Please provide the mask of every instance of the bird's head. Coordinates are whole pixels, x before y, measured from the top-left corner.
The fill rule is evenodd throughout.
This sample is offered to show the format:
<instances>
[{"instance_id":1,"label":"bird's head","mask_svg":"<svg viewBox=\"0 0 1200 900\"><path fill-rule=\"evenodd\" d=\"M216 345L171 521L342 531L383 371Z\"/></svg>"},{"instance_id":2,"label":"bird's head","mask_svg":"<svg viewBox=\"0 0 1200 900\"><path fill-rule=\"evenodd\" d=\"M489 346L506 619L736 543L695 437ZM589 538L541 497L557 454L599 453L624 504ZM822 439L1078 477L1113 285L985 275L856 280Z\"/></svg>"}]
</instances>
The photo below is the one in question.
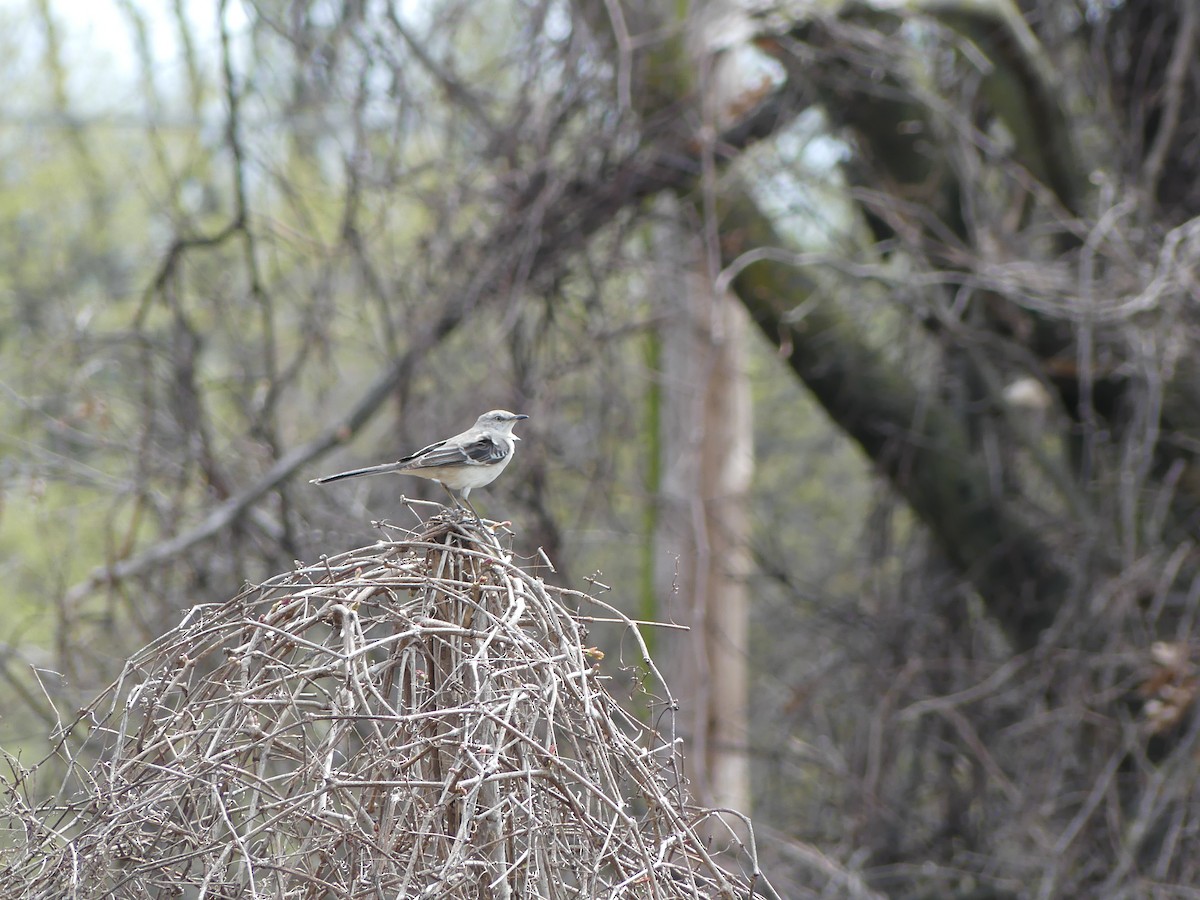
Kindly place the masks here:
<instances>
[{"instance_id":1,"label":"bird's head","mask_svg":"<svg viewBox=\"0 0 1200 900\"><path fill-rule=\"evenodd\" d=\"M519 421L529 419L527 415L514 413L500 409L485 413L479 417L476 423L476 427L486 427L501 430L511 434L513 426ZM515 440L520 440L516 435L512 435Z\"/></svg>"}]
</instances>

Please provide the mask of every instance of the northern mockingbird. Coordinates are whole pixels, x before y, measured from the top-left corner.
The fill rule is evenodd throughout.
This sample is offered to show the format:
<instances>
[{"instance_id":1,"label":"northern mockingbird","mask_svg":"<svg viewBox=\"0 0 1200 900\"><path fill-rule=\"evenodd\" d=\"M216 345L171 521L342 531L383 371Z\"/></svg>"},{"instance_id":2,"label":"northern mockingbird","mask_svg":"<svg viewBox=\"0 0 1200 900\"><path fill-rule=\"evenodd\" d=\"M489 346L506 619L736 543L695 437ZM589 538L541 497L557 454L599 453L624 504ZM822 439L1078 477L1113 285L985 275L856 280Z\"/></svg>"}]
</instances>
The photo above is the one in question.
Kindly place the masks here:
<instances>
[{"instance_id":1,"label":"northern mockingbird","mask_svg":"<svg viewBox=\"0 0 1200 900\"><path fill-rule=\"evenodd\" d=\"M467 498L471 490L488 485L498 477L512 459L518 437L512 433L513 425L529 416L501 410L493 410L480 416L473 427L457 435L432 444L411 455L394 462L352 470L314 479L310 483L321 484L358 476L388 473L401 473L437 481L445 487L457 504L454 492L458 491L478 519L478 514Z\"/></svg>"}]
</instances>

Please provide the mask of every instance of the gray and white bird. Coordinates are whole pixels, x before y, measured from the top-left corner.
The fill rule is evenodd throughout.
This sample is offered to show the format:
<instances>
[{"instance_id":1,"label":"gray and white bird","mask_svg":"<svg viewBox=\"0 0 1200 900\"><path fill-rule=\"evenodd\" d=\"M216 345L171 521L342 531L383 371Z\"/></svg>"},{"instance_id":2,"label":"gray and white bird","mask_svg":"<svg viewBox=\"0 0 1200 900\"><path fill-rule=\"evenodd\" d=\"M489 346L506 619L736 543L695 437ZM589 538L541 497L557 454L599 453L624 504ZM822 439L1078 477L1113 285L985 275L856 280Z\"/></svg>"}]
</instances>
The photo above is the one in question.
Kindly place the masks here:
<instances>
[{"instance_id":1,"label":"gray and white bird","mask_svg":"<svg viewBox=\"0 0 1200 900\"><path fill-rule=\"evenodd\" d=\"M473 427L457 435L435 443L397 461L343 472L314 479L310 483L323 484L343 479L374 474L397 473L416 476L440 482L457 502L454 492L458 491L473 513L479 518L468 498L471 490L488 485L498 477L513 458L518 437L512 433L513 425L529 416L502 410L493 410L480 415Z\"/></svg>"}]
</instances>

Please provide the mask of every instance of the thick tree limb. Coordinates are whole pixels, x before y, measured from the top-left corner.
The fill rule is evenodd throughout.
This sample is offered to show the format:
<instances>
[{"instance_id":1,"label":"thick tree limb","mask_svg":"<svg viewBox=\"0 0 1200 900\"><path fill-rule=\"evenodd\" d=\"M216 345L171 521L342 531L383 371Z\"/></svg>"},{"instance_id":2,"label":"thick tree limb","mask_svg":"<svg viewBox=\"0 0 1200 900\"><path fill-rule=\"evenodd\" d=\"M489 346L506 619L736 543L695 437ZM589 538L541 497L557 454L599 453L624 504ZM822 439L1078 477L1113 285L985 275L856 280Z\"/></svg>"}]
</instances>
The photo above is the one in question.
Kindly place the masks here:
<instances>
[{"instance_id":1,"label":"thick tree limb","mask_svg":"<svg viewBox=\"0 0 1200 900\"><path fill-rule=\"evenodd\" d=\"M1032 647L1051 622L1069 587L1068 574L1054 561L1050 546L1000 498L991 494L987 469L974 453L963 421L934 398L921 395L905 375L887 365L879 353L864 342L862 323L847 316L832 302L818 300L813 284L798 268L765 258L741 270L731 285L767 338L782 349L788 363L840 428L859 444L929 529L951 563L975 586L989 610L1020 650ZM723 252L728 263L748 249L783 245L771 222L743 189L729 188L722 203ZM803 319L794 322L788 314L808 300Z\"/></svg>"}]
</instances>

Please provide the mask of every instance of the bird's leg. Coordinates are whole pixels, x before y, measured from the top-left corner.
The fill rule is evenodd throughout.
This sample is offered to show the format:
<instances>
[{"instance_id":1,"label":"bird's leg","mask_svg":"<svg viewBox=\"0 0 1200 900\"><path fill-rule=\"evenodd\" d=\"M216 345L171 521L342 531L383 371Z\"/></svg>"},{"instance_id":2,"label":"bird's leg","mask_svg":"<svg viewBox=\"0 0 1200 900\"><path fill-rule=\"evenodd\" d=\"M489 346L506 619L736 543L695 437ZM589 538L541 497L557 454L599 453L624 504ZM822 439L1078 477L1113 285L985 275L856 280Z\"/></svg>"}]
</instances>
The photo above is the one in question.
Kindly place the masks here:
<instances>
[{"instance_id":1,"label":"bird's leg","mask_svg":"<svg viewBox=\"0 0 1200 900\"><path fill-rule=\"evenodd\" d=\"M441 482L438 482L447 492L451 499L453 504L457 509L462 510L462 505L455 494L448 486Z\"/></svg>"},{"instance_id":2,"label":"bird's leg","mask_svg":"<svg viewBox=\"0 0 1200 900\"><path fill-rule=\"evenodd\" d=\"M447 485L441 484L450 496L455 506L460 512L465 513L467 509L473 514L477 521L482 521L480 516L471 503L465 492L460 499ZM462 504L466 503L466 509Z\"/></svg>"}]
</instances>

